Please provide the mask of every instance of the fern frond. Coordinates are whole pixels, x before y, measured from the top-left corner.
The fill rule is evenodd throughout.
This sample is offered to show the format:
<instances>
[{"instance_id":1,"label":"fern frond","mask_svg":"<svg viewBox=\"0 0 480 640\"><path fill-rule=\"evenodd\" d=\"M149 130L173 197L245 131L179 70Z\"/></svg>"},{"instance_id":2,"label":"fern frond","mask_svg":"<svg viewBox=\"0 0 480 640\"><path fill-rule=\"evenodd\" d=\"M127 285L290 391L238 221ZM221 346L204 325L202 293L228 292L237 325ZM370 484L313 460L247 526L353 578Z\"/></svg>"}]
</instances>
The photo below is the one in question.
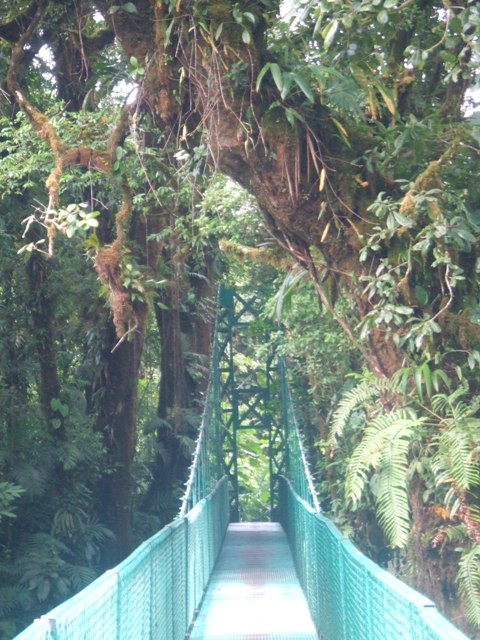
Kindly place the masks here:
<instances>
[{"instance_id":1,"label":"fern frond","mask_svg":"<svg viewBox=\"0 0 480 640\"><path fill-rule=\"evenodd\" d=\"M390 387L392 383L390 380L383 378L376 378L363 381L345 394L339 403L333 415L331 431L329 438L330 444L335 444L338 438L342 436L344 430L353 411L374 398L379 397L380 393Z\"/></svg>"},{"instance_id":2,"label":"fern frond","mask_svg":"<svg viewBox=\"0 0 480 640\"><path fill-rule=\"evenodd\" d=\"M65 544L48 533L39 532L30 534L24 537L22 544L22 556L26 559L30 556L38 555L47 556L55 556L61 554L69 554L69 549Z\"/></svg>"},{"instance_id":3,"label":"fern frond","mask_svg":"<svg viewBox=\"0 0 480 640\"><path fill-rule=\"evenodd\" d=\"M354 451L348 464L346 484L346 494L355 504L360 499L369 470L378 468L385 447L398 444L405 437L409 437L416 427L423 423L424 419L419 419L410 411L406 409L401 409L388 414L383 414L374 419L367 428L361 441Z\"/></svg>"},{"instance_id":4,"label":"fern frond","mask_svg":"<svg viewBox=\"0 0 480 640\"><path fill-rule=\"evenodd\" d=\"M376 498L376 505L379 522L384 531L391 546L401 548L407 544L410 527L410 511L408 497L408 485L407 478L409 446L416 424L408 420L398 421L396 432L390 440L386 442L382 452L378 474L378 488Z\"/></svg>"},{"instance_id":5,"label":"fern frond","mask_svg":"<svg viewBox=\"0 0 480 640\"><path fill-rule=\"evenodd\" d=\"M480 468L476 456L471 454L475 448L474 444L478 442L480 430L480 421L472 418L466 418L459 421L452 421L451 426L438 437L437 450L433 458L432 467L436 477L437 484L454 482L457 487L468 490L480 485Z\"/></svg>"},{"instance_id":6,"label":"fern frond","mask_svg":"<svg viewBox=\"0 0 480 640\"><path fill-rule=\"evenodd\" d=\"M467 390L463 387L458 387L450 394L437 394L432 397L432 406L433 410L437 413L442 413L449 414L449 408L454 404L462 397L467 394Z\"/></svg>"},{"instance_id":7,"label":"fern frond","mask_svg":"<svg viewBox=\"0 0 480 640\"><path fill-rule=\"evenodd\" d=\"M467 535L465 526L463 523L458 525L445 527L444 531L447 538L449 542L454 542L456 543L465 541Z\"/></svg>"},{"instance_id":8,"label":"fern frond","mask_svg":"<svg viewBox=\"0 0 480 640\"><path fill-rule=\"evenodd\" d=\"M12 468L10 474L15 482L24 488L29 498L35 498L41 495L46 491L48 484L48 466L46 463L44 468L36 468L30 461L22 460L18 460Z\"/></svg>"},{"instance_id":9,"label":"fern frond","mask_svg":"<svg viewBox=\"0 0 480 640\"><path fill-rule=\"evenodd\" d=\"M69 565L65 567L65 573L70 579L73 586L75 590L79 590L86 586L96 578L96 572L92 568L84 566Z\"/></svg>"},{"instance_id":10,"label":"fern frond","mask_svg":"<svg viewBox=\"0 0 480 640\"><path fill-rule=\"evenodd\" d=\"M15 517L14 508L13 503L25 492L24 488L11 482L6 481L4 482L0 482L0 520L4 517L12 518Z\"/></svg>"},{"instance_id":11,"label":"fern frond","mask_svg":"<svg viewBox=\"0 0 480 640\"><path fill-rule=\"evenodd\" d=\"M22 587L16 586L4 586L0 588L0 618L4 618L18 607L18 603L25 591Z\"/></svg>"},{"instance_id":12,"label":"fern frond","mask_svg":"<svg viewBox=\"0 0 480 640\"><path fill-rule=\"evenodd\" d=\"M392 547L404 547L407 541L410 523L410 516L408 500L407 481L408 455L410 444L418 427L422 425L426 418L418 418L410 409L401 409L385 415L381 415L374 419L366 430L362 440L353 453L347 469L346 494L356 507L360 499L370 471L378 470L378 477L376 499L377 512L380 522Z\"/></svg>"},{"instance_id":13,"label":"fern frond","mask_svg":"<svg viewBox=\"0 0 480 640\"><path fill-rule=\"evenodd\" d=\"M459 571L457 577L460 596L463 602L467 619L476 627L480 627L480 545L475 545L471 550L463 555L459 563Z\"/></svg>"},{"instance_id":14,"label":"fern frond","mask_svg":"<svg viewBox=\"0 0 480 640\"><path fill-rule=\"evenodd\" d=\"M466 489L472 488L478 486L480 478L478 464L471 461L471 441L467 434L466 434L459 429L455 429L444 434L447 444L451 465L452 472L456 485L461 488Z\"/></svg>"},{"instance_id":15,"label":"fern frond","mask_svg":"<svg viewBox=\"0 0 480 640\"><path fill-rule=\"evenodd\" d=\"M471 406L465 402L460 401L454 405L452 405L451 410L452 418L454 422L459 423L463 421L467 418L472 415L473 410Z\"/></svg>"}]
</instances>

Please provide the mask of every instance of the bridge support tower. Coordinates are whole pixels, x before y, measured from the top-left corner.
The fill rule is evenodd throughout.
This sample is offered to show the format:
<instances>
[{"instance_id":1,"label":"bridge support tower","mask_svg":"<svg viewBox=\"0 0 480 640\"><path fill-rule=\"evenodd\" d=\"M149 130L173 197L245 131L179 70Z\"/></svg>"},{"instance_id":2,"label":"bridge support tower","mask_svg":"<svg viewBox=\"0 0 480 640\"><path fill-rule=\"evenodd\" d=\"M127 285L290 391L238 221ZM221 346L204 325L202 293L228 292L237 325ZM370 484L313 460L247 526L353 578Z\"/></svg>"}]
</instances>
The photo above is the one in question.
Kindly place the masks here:
<instances>
[{"instance_id":1,"label":"bridge support tower","mask_svg":"<svg viewBox=\"0 0 480 640\"><path fill-rule=\"evenodd\" d=\"M277 519L279 499L279 475L286 473L287 457L287 439L286 426L288 422L283 416L281 399L283 370L279 367L274 349L264 355L262 363L250 352L256 336L258 342L269 342L269 336L265 334L265 323L260 321L261 301L253 298L247 300L234 290L221 289L219 299L219 310L217 327L220 381L221 411L218 417L220 424L220 443L225 473L230 481L230 510L232 523L240 520L240 497L238 475L239 454L238 447L238 434L240 430L249 429L257 430L268 437L268 447L270 486L270 511L272 521Z\"/></svg>"}]
</instances>

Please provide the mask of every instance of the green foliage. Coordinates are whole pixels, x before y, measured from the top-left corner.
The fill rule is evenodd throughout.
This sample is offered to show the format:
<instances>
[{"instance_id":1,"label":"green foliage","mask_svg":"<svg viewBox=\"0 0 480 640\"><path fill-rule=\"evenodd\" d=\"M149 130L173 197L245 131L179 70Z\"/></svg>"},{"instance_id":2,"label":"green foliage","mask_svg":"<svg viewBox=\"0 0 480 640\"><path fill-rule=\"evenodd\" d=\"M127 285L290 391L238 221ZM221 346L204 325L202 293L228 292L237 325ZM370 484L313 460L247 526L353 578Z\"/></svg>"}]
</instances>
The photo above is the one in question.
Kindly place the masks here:
<instances>
[{"instance_id":1,"label":"green foliage","mask_svg":"<svg viewBox=\"0 0 480 640\"><path fill-rule=\"evenodd\" d=\"M11 638L27 623L84 586L99 573L101 554L113 536L99 518L94 490L106 466L101 434L94 434L85 395L93 381L96 353L89 360L89 332L95 319L99 288L88 260L83 254L85 231L96 228L99 220L84 189L98 183L98 176L88 176L76 170L67 171L63 182L65 205L59 212L58 223L64 233L57 241L56 253L45 270L41 288L30 291L28 272L32 253L28 253L26 263L16 253L27 241L23 238L21 221L34 209L41 211L45 200L44 183L52 163L52 155L22 116L9 120L2 118L0 128L0 197L3 213L0 234L1 275L0 298L1 317L0 326L0 399L4 408L0 422L2 449L0 453L0 587L0 638ZM48 320L56 330L53 341L61 393L49 399L50 419L41 412L41 363L38 358L38 345L46 342L44 332L39 336L32 320L33 311L43 312L43 293L52 305L53 314ZM73 140L80 130L85 137L92 133L95 118L85 116L81 125L56 112L54 118ZM57 440L56 432L62 426L66 435L63 440ZM87 200L87 207L70 204Z\"/></svg>"},{"instance_id":2,"label":"green foliage","mask_svg":"<svg viewBox=\"0 0 480 640\"><path fill-rule=\"evenodd\" d=\"M473 252L479 230L473 216L473 201L466 205L464 194L460 191L433 189L427 192L409 192L395 203L381 192L370 208L382 222L382 226L375 226L360 255L365 262L375 253L385 247L389 247L389 256L380 260L373 274L361 278L366 284L364 291L373 307L362 320L362 336L366 337L374 327L383 327L392 334L398 345L414 354L424 347L430 348L438 340L441 329L439 319L453 303L459 305L461 298L472 302L472 290L465 268L465 255ZM439 290L445 290L446 296L443 305L439 306L435 296ZM409 203L408 216L404 212L407 199Z\"/></svg>"},{"instance_id":3,"label":"green foliage","mask_svg":"<svg viewBox=\"0 0 480 640\"><path fill-rule=\"evenodd\" d=\"M345 394L338 404L332 417L332 423L330 433L330 441L332 445L343 434L352 412L371 400L379 398L380 394L391 386L391 382L384 378L372 378L363 381Z\"/></svg>"},{"instance_id":4,"label":"green foliage","mask_svg":"<svg viewBox=\"0 0 480 640\"><path fill-rule=\"evenodd\" d=\"M480 547L477 543L468 552L464 553L459 563L458 581L460 594L465 605L466 613L467 617L471 623L477 627L480 626Z\"/></svg>"},{"instance_id":5,"label":"green foliage","mask_svg":"<svg viewBox=\"0 0 480 640\"><path fill-rule=\"evenodd\" d=\"M474 416L478 413L478 402L476 398L470 401L466 399L467 392L465 388L460 387L450 394L438 394L432 398L432 409L441 419L441 432L433 439L436 450L432 460L432 467L438 485L451 486L451 490L447 493L446 500L453 517L458 509L460 497L459 492L473 491L480 486L480 467L478 461L478 452L480 448L480 437L479 432L480 420Z\"/></svg>"},{"instance_id":6,"label":"green foliage","mask_svg":"<svg viewBox=\"0 0 480 640\"><path fill-rule=\"evenodd\" d=\"M418 479L427 487L423 496L425 505L443 502L450 524L441 528L441 536L461 548L460 570L457 577L460 595L464 603L468 618L475 626L478 622L478 551L469 551L472 532L478 524L478 512L475 506L466 506L475 501L480 483L480 469L478 461L480 423L478 419L478 402L465 385L450 391L451 381L443 370L431 368L425 361L421 366L401 368L391 380L367 378L345 394L334 413L331 424L331 444L337 448L336 457L347 451L345 474L345 495L357 510L368 509L369 501L373 498L377 518L391 546L403 548L409 543L410 525L409 488L412 478L418 473ZM465 524L462 509L467 509L472 520Z\"/></svg>"},{"instance_id":7,"label":"green foliage","mask_svg":"<svg viewBox=\"0 0 480 640\"><path fill-rule=\"evenodd\" d=\"M107 313L90 261L99 247L112 244L124 186L131 188L134 210L124 229L128 234L114 282L135 306L156 301L158 310L177 311L187 376L194 386L203 370L186 325L209 312L194 285L216 276L222 261L223 279L267 301L269 312L285 323L285 352L290 358L294 385L302 395L306 438L316 462L324 505L353 532L376 514L394 547L406 544L408 524L408 480L414 475L424 484L425 510L444 502L457 527L460 501L478 502L478 408L474 399L480 390L478 341L480 317L477 256L480 184L470 178L478 173L478 117L466 115L468 90L478 79L480 10L474 0L456 6L435 2L293 0L288 3L259 2L185 3L170 0L162 5L166 16L153 25L148 3L118 2L103 8L87 2L79 13L47 1L40 37L28 44L18 79L32 103L45 111L67 148L111 152L114 173L65 163L58 211L48 211L45 183L55 161L47 143L0 90L0 276L0 436L5 445L0 453L0 548L5 551L0 582L4 635L14 635L16 623L46 607L81 585L99 566L99 557L112 538L99 512L99 482L119 470L103 457L118 447L111 424L98 420L109 399ZM177 421L186 427L177 440L182 459L190 453L196 412L175 406L166 420L157 419L161 339L150 311L140 378L139 428L132 491L140 505L152 481L152 460L168 461L171 452L156 436ZM402 368L390 381L368 377L353 387L365 364L318 300L303 268L291 271L272 249L273 237L299 257L298 248L313 256L323 294L369 353L381 353L384 339ZM242 482L247 512L263 518L265 441L247 437ZM42 415L42 339L33 329L34 313L46 300L52 303L50 323L59 384ZM21 247L46 250L47 228L63 232L46 270L41 290L30 291L25 266L16 256ZM232 140L229 118L216 117L218 110L227 109L238 129L238 148L227 150L227 170L260 192L268 223L264 225L252 197L226 177L203 178L211 163L224 162L223 138ZM261 157L272 170L284 160L264 131L272 121L288 129L284 168L272 177L271 193L259 187ZM16 41L31 3L15 0L0 8L0 25ZM131 129L108 147L120 108L135 85L139 102L130 108ZM296 156L299 193L284 205L282 186L289 177L288 155ZM0 75L6 77L10 41L0 41ZM459 582L466 585L479 563L474 553ZM145 267L146 258L158 251L163 256L157 273ZM186 66L183 54L193 46L200 61ZM478 601L478 585L464 592L471 603ZM35 267L33 251L23 251L27 266ZM357 509L352 513L345 492L345 482ZM29 579L20 582L28 558L31 562ZM30 224L28 238L22 238L21 219ZM53 61L35 54L42 43ZM315 179L309 179L308 162L317 165ZM112 39L111 24L128 55ZM158 514L149 513L149 527L158 524ZM165 117L160 97L171 99ZM66 92L63 104L54 99ZM241 363L247 370L254 358Z\"/></svg>"},{"instance_id":8,"label":"green foliage","mask_svg":"<svg viewBox=\"0 0 480 640\"><path fill-rule=\"evenodd\" d=\"M269 518L270 507L269 503L270 495L268 449L268 439L257 432L241 431L238 438L239 456L238 460L239 470L239 478L240 514L241 520L247 522L264 521Z\"/></svg>"},{"instance_id":9,"label":"green foliage","mask_svg":"<svg viewBox=\"0 0 480 640\"><path fill-rule=\"evenodd\" d=\"M352 500L354 506L359 505L370 470L375 471L373 489L379 522L383 528L392 547L404 547L407 543L410 526L407 473L409 449L419 427L425 422L425 418L418 418L412 410L400 409L389 414L376 416L366 427L362 439L354 451L349 462L346 483L346 496Z\"/></svg>"},{"instance_id":10,"label":"green foliage","mask_svg":"<svg viewBox=\"0 0 480 640\"><path fill-rule=\"evenodd\" d=\"M15 518L15 510L13 503L26 491L23 487L10 482L0 482L0 521L4 518Z\"/></svg>"},{"instance_id":11,"label":"green foliage","mask_svg":"<svg viewBox=\"0 0 480 640\"><path fill-rule=\"evenodd\" d=\"M310 103L313 103L315 99L312 91L305 77L299 72L288 72L282 71L278 64L269 62L264 65L257 76L256 85L256 91L259 92L261 87L262 81L266 73L270 71L271 75L283 101L287 98L292 88L292 85L296 85L303 93Z\"/></svg>"}]
</instances>

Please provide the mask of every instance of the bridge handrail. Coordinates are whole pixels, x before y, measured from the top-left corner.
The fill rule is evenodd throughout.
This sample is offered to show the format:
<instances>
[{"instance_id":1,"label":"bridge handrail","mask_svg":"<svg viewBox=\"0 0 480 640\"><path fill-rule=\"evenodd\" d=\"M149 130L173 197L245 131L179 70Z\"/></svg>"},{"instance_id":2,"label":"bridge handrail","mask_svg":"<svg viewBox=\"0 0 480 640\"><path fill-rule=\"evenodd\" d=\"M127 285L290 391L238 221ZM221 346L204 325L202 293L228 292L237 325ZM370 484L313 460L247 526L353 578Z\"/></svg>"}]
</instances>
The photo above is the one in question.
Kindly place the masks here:
<instances>
[{"instance_id":1,"label":"bridge handrail","mask_svg":"<svg viewBox=\"0 0 480 640\"><path fill-rule=\"evenodd\" d=\"M306 501L315 512L320 512L321 508L309 464L302 436L296 415L295 409L295 405L288 380L286 363L284 357L279 357L279 367L280 379L282 387L283 418L287 435L288 457L287 467L288 469L288 474L297 494L301 496L304 501Z\"/></svg>"},{"instance_id":2,"label":"bridge handrail","mask_svg":"<svg viewBox=\"0 0 480 640\"><path fill-rule=\"evenodd\" d=\"M14 640L82 640L86 638L108 640L144 640L148 638L167 638L171 640L183 640L200 602L222 544L228 523L228 495L226 475L217 484L211 494L201 500L185 515L176 519L142 544L120 564L105 573L80 592L37 620L17 636Z\"/></svg>"},{"instance_id":3,"label":"bridge handrail","mask_svg":"<svg viewBox=\"0 0 480 640\"><path fill-rule=\"evenodd\" d=\"M216 413L220 400L219 396L220 386L219 361L218 316L215 323L211 344L210 365L210 373L201 422L188 478L179 513L179 517L184 517L195 504L206 496L223 472L220 467L218 433L211 433L218 429L218 417Z\"/></svg>"},{"instance_id":4,"label":"bridge handrail","mask_svg":"<svg viewBox=\"0 0 480 640\"><path fill-rule=\"evenodd\" d=\"M393 576L362 554L349 540L345 539L333 523L316 510L296 492L292 481L282 475L281 523L287 533L301 583L305 593L313 619L320 636L326 640L466 640L469 639L438 612L433 602Z\"/></svg>"}]
</instances>

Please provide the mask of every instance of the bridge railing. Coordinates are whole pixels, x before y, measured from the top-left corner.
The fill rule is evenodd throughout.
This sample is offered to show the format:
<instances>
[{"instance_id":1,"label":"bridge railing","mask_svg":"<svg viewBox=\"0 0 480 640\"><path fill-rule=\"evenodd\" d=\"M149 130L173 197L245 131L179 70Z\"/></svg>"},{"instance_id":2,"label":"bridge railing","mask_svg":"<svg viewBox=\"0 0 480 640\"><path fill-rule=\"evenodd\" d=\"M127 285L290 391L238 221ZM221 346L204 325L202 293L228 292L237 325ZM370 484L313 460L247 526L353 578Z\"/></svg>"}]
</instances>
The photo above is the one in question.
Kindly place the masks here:
<instances>
[{"instance_id":1,"label":"bridge railing","mask_svg":"<svg viewBox=\"0 0 480 640\"><path fill-rule=\"evenodd\" d=\"M202 499L207 496L223 473L223 467L221 463L220 440L220 427L221 383L219 367L220 349L218 334L218 319L216 320L211 344L210 367L210 376L205 398L203 413L189 475L180 509L180 517L184 516Z\"/></svg>"},{"instance_id":2,"label":"bridge railing","mask_svg":"<svg viewBox=\"0 0 480 640\"><path fill-rule=\"evenodd\" d=\"M37 620L14 639L17 640L148 640L157 639L182 640L195 615L223 541L229 520L229 506L227 476L219 479L222 473L219 452L219 423L220 397L219 344L216 329L212 345L210 376L198 438L188 481L182 502L179 517L141 545L121 563L101 576L79 593Z\"/></svg>"},{"instance_id":3,"label":"bridge railing","mask_svg":"<svg viewBox=\"0 0 480 640\"><path fill-rule=\"evenodd\" d=\"M310 469L299 425L297 419L293 400L288 382L285 362L283 358L279 358L279 370L281 386L282 410L282 416L286 435L287 453L287 473L290 480L296 493L316 512L320 512L320 507L312 475Z\"/></svg>"},{"instance_id":4,"label":"bridge railing","mask_svg":"<svg viewBox=\"0 0 480 640\"><path fill-rule=\"evenodd\" d=\"M299 496L288 479L281 477L281 523L287 533L298 573L319 637L323 640L468 640L468 638L439 614L433 602L400 581L363 555L350 541L345 539L331 522Z\"/></svg>"},{"instance_id":5,"label":"bridge railing","mask_svg":"<svg viewBox=\"0 0 480 640\"><path fill-rule=\"evenodd\" d=\"M288 455L287 476L280 476L280 521L287 534L301 584L307 599L312 616L321 640L469 640L466 636L445 619L437 610L434 603L399 580L366 557L348 540L344 538L332 522L322 515L309 466L285 372L285 365L281 363L283 410L287 428Z\"/></svg>"},{"instance_id":6,"label":"bridge railing","mask_svg":"<svg viewBox=\"0 0 480 640\"><path fill-rule=\"evenodd\" d=\"M199 502L185 515L174 521L141 545L119 565L105 573L76 595L37 620L18 636L16 640L142 640L159 639L182 640L199 605L225 535L229 517L227 480L225 476L218 483L213 492Z\"/></svg>"}]
</instances>

